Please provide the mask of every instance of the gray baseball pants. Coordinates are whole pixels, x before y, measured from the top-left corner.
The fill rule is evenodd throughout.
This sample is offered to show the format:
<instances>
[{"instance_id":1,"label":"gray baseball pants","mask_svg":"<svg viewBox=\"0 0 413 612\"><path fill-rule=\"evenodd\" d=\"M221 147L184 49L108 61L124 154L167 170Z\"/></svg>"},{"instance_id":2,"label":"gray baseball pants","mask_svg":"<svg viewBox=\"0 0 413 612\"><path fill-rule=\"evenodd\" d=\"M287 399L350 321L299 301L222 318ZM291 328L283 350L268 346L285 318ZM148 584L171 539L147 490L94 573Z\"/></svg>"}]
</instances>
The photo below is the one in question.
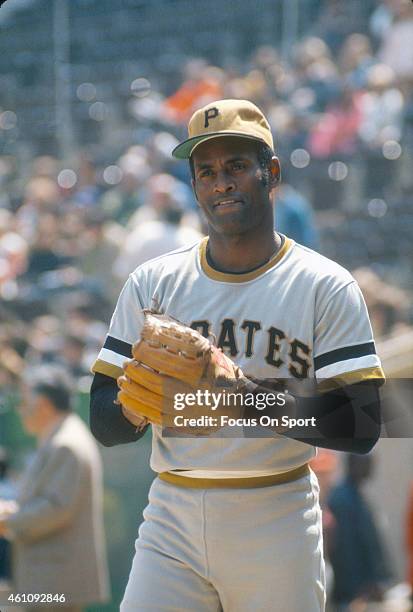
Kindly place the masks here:
<instances>
[{"instance_id":1,"label":"gray baseball pants","mask_svg":"<svg viewBox=\"0 0 413 612\"><path fill-rule=\"evenodd\" d=\"M246 489L195 489L180 487L155 479L152 485L136 545L136 551L124 597L120 608L120 612L287 612L322 612L325 607L325 585L322 546L321 513L318 501L318 485L316 476L312 473L295 481L274 486Z\"/></svg>"}]
</instances>

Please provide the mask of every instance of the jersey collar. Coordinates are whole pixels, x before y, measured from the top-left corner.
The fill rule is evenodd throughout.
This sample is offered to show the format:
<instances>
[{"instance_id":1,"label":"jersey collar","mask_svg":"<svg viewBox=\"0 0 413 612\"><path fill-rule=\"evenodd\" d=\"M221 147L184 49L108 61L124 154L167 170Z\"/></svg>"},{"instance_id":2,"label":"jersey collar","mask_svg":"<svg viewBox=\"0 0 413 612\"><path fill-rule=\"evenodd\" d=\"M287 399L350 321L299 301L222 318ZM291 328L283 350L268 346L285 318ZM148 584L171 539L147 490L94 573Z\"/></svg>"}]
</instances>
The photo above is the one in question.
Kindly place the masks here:
<instances>
[{"instance_id":1,"label":"jersey collar","mask_svg":"<svg viewBox=\"0 0 413 612\"><path fill-rule=\"evenodd\" d=\"M246 273L234 274L222 272L215 269L207 262L206 251L209 237L205 237L201 242L199 247L200 251L200 259L201 267L205 274L211 279L223 282L240 283L250 281L257 278L276 265L284 257L294 243L286 236L284 243L279 251L273 255L271 259L257 269Z\"/></svg>"}]
</instances>

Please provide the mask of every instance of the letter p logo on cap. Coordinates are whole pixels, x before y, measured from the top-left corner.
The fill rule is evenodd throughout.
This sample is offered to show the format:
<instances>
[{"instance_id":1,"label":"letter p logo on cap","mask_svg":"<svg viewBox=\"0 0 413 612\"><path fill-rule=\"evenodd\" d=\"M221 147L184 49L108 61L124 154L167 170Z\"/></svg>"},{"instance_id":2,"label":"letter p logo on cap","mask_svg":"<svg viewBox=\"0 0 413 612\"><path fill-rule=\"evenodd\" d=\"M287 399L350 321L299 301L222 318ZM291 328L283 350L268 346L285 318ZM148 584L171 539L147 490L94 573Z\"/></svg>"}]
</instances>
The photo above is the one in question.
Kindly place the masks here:
<instances>
[{"instance_id":1,"label":"letter p logo on cap","mask_svg":"<svg viewBox=\"0 0 413 612\"><path fill-rule=\"evenodd\" d=\"M188 123L188 138L179 144L173 149L172 154L176 159L189 159L195 148L204 141L215 137L226 136L234 136L264 142L270 149L274 151L274 144L270 126L262 112L258 107L248 100L229 99L211 101L203 107L195 111Z\"/></svg>"},{"instance_id":2,"label":"letter p logo on cap","mask_svg":"<svg viewBox=\"0 0 413 612\"><path fill-rule=\"evenodd\" d=\"M217 117L219 113L219 112L218 108L214 107L207 109L204 113L205 120L204 123L204 128L210 127L209 126L209 120Z\"/></svg>"}]
</instances>

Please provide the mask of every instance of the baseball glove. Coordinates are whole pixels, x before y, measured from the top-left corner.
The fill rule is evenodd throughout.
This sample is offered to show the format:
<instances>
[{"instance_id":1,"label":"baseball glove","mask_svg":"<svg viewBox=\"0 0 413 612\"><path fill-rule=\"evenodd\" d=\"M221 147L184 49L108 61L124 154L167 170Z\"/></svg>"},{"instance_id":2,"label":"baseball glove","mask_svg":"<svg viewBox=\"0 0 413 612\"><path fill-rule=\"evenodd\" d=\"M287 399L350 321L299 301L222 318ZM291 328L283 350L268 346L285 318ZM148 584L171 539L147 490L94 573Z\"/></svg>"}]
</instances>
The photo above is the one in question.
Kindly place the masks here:
<instances>
[{"instance_id":1,"label":"baseball glove","mask_svg":"<svg viewBox=\"0 0 413 612\"><path fill-rule=\"evenodd\" d=\"M145 416L149 422L166 427L173 427L174 417L179 413L174 406L175 394L191 394L208 391L217 394L224 391L234 393L241 391L246 381L241 370L220 350L198 332L170 317L145 311L145 321L140 340L133 345L132 350L133 359L124 364L124 374L118 378L119 393L118 400L127 412ZM198 404L186 407L181 415L189 418L198 417L203 414L212 414L207 406Z\"/></svg>"}]
</instances>

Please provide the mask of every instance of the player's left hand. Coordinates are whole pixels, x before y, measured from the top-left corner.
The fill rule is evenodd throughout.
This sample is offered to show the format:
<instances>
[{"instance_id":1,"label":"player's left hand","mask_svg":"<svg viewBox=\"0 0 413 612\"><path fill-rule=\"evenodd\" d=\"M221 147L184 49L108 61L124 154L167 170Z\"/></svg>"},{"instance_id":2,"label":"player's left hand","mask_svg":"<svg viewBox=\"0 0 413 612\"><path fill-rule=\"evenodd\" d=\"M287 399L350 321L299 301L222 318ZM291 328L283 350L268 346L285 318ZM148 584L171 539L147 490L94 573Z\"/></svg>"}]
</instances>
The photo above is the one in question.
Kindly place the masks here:
<instances>
[{"instance_id":1,"label":"player's left hand","mask_svg":"<svg viewBox=\"0 0 413 612\"><path fill-rule=\"evenodd\" d=\"M186 404L183 412L177 412L175 401L177 397L181 399L194 394L199 398L206 390L212 393L236 393L241 391L247 380L238 366L198 332L166 316L145 313L145 322L140 340L133 345L132 352L134 359L125 363L123 375L118 379L119 390L118 401L129 411L144 416L152 423L166 427L173 427L175 417L179 414L188 418L195 418L205 415L211 415L210 406L201 404L198 398L194 406ZM231 406L231 416L235 416L237 410L236 406ZM191 433L209 433L209 431L196 431L191 429Z\"/></svg>"}]
</instances>

